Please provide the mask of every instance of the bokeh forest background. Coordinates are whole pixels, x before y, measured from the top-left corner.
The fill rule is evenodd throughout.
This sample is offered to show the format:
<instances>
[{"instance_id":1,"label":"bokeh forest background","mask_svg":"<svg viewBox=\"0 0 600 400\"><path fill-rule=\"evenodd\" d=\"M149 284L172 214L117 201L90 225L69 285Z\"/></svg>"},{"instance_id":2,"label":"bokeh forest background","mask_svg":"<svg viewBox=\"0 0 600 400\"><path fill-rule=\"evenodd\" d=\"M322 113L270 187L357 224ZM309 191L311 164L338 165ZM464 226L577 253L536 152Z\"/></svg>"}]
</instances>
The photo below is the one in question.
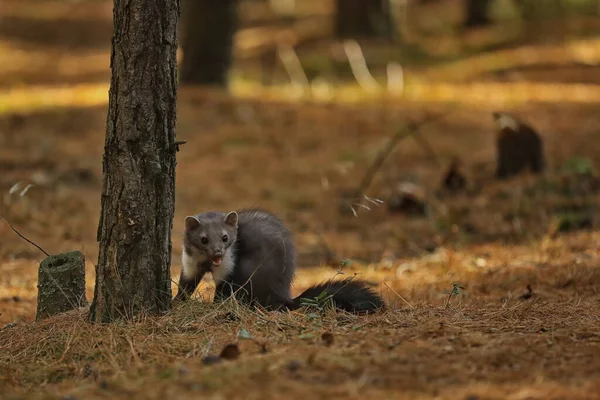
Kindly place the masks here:
<instances>
[{"instance_id":1,"label":"bokeh forest background","mask_svg":"<svg viewBox=\"0 0 600 400\"><path fill-rule=\"evenodd\" d=\"M45 255L14 233L10 225L52 254L80 249L86 256L88 300L93 294L110 66L113 2L106 0L2 0L0 6L0 217L0 324L0 391L2 398L278 398L319 398L600 399L600 234L598 230L598 169L600 158L600 2L596 0L236 0L188 0L181 3L177 140L185 140L178 154L172 273L174 291L179 275L184 216L204 211L260 207L277 213L289 224L298 247L298 270L294 294L319 280L354 275L371 283L386 299L388 311L367 317L315 312L272 314L210 305L214 283L207 277L196 293L199 300L173 310L169 315L130 324L88 325L84 309L35 322L38 265ZM526 172L502 181L495 177L497 128L491 113L506 111L532 126L542 138L548 166L541 175ZM227 362L206 358L232 342L238 346ZM443 183L449 170L464 178L465 185L453 191ZM384 161L370 174L377 159Z\"/></svg>"}]
</instances>

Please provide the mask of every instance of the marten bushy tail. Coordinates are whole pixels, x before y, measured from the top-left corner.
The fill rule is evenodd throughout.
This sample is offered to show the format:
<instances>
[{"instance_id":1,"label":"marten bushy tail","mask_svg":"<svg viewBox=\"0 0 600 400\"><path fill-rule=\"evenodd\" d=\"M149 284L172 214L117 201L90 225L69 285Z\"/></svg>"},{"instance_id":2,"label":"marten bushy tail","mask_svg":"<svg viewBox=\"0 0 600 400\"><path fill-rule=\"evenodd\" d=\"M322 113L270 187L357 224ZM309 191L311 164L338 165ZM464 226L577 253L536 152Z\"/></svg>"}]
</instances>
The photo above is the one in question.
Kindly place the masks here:
<instances>
[{"instance_id":1,"label":"marten bushy tail","mask_svg":"<svg viewBox=\"0 0 600 400\"><path fill-rule=\"evenodd\" d=\"M349 278L342 280L330 280L313 286L309 288L293 300L293 305L288 308L297 309L303 306L302 299L312 299L318 298L325 292L327 296L332 296L331 300L335 308L348 312L357 314L372 313L384 307L384 303L381 297L368 287L366 282L355 280Z\"/></svg>"}]
</instances>

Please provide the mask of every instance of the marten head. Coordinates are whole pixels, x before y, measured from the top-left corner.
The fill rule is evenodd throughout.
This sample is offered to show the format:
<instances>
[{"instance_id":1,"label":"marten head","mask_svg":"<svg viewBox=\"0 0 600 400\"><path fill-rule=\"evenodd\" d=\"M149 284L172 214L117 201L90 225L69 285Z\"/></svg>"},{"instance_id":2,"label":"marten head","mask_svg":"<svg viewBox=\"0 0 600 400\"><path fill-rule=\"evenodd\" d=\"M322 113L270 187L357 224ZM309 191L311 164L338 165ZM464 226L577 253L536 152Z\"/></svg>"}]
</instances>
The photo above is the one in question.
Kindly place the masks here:
<instances>
[{"instance_id":1,"label":"marten head","mask_svg":"<svg viewBox=\"0 0 600 400\"><path fill-rule=\"evenodd\" d=\"M500 131L505 131L503 130L508 129L514 132L518 132L521 124L515 117L508 113L504 112L494 112L493 115L494 120L498 124Z\"/></svg>"},{"instance_id":2,"label":"marten head","mask_svg":"<svg viewBox=\"0 0 600 400\"><path fill-rule=\"evenodd\" d=\"M212 261L212 267L219 267L227 250L235 241L237 237L238 215L234 210L226 214L213 212L204 213L196 216L189 216L185 218L184 246L184 250L189 256L193 256L197 259L206 259Z\"/></svg>"}]
</instances>

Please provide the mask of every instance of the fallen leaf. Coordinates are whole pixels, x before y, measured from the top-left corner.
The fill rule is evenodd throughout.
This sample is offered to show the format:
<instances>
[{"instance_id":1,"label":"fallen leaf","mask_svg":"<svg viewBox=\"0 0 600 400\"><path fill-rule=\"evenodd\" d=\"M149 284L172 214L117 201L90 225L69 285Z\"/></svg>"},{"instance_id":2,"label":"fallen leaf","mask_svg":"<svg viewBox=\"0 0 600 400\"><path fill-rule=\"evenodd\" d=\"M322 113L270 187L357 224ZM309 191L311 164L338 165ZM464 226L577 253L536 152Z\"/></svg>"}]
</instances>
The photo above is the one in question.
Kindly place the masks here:
<instances>
[{"instance_id":1,"label":"fallen leaf","mask_svg":"<svg viewBox=\"0 0 600 400\"><path fill-rule=\"evenodd\" d=\"M252 339L252 337L248 330L244 328L240 328L240 329L237 336L242 339Z\"/></svg>"}]
</instances>

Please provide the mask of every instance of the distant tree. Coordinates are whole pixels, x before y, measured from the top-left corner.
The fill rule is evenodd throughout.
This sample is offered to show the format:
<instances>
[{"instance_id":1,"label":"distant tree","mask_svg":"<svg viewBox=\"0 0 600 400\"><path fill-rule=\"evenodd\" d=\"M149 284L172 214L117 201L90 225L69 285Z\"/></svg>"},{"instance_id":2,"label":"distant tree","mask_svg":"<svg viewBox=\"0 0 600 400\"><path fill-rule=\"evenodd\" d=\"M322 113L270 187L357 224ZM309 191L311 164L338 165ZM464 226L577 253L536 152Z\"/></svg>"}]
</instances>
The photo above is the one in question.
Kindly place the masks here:
<instances>
[{"instance_id":1,"label":"distant tree","mask_svg":"<svg viewBox=\"0 0 600 400\"><path fill-rule=\"evenodd\" d=\"M183 58L181 66L180 80L182 84L194 84L226 86L228 81L228 73L232 62L233 44L234 35L237 27L237 0L186 0L182 5L182 42Z\"/></svg>"},{"instance_id":2,"label":"distant tree","mask_svg":"<svg viewBox=\"0 0 600 400\"><path fill-rule=\"evenodd\" d=\"M98 230L99 252L94 297L90 312L90 320L94 322L108 322L118 319L129 318L139 313L157 314L170 308L171 298L170 264L171 256L171 233L174 210L174 194L176 154L175 133L177 85L177 63L179 0L114 0L114 34L112 43L111 66L112 72L103 163L103 189L101 199L101 212Z\"/></svg>"},{"instance_id":3,"label":"distant tree","mask_svg":"<svg viewBox=\"0 0 600 400\"><path fill-rule=\"evenodd\" d=\"M336 0L336 32L338 37L345 38L392 37L394 34L394 28L390 8L389 0Z\"/></svg>"},{"instance_id":4,"label":"distant tree","mask_svg":"<svg viewBox=\"0 0 600 400\"><path fill-rule=\"evenodd\" d=\"M489 15L491 0L465 0L465 15L464 26L468 28L475 27L485 26L491 24L491 19Z\"/></svg>"}]
</instances>

